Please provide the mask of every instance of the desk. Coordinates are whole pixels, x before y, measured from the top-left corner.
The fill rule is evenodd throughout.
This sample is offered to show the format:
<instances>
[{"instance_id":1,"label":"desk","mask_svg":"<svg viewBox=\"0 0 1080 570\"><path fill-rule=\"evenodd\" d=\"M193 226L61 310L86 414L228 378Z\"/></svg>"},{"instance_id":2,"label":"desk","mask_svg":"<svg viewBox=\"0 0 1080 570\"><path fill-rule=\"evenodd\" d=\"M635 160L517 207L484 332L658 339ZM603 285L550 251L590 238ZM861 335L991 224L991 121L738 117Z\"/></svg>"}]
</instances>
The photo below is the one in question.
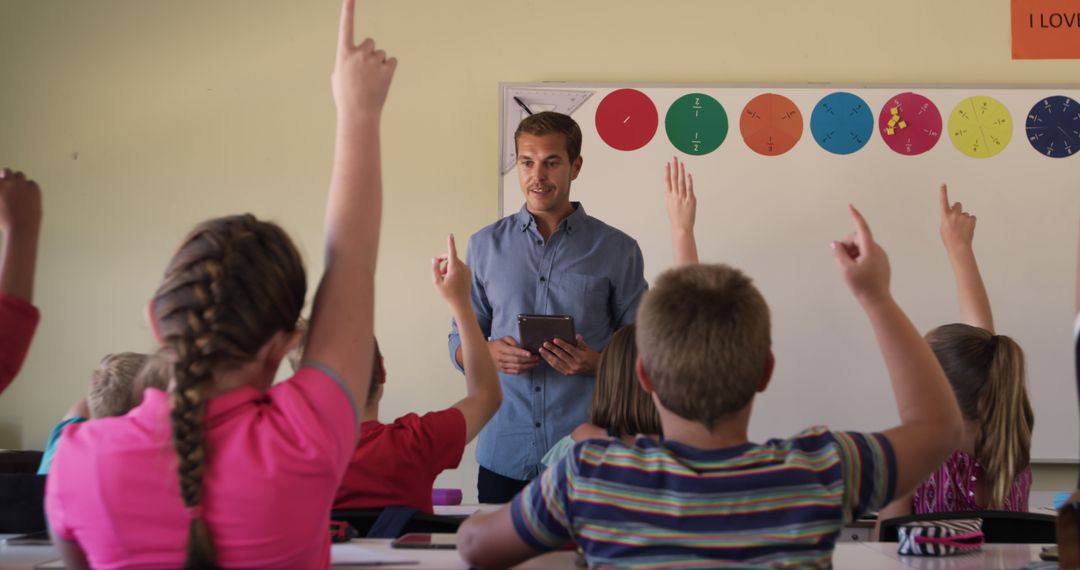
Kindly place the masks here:
<instances>
[{"instance_id":1,"label":"desk","mask_svg":"<svg viewBox=\"0 0 1080 570\"><path fill-rule=\"evenodd\" d=\"M889 570L918 569L929 570L1014 569L1037 559L1042 545L1010 544L985 544L981 552L947 557L918 557L897 555L897 543L856 542L837 544L832 563L837 570L854 569L876 569ZM455 550L415 550L391 549L389 539L361 539L353 542L375 551L418 561L420 564L398 565L380 565L379 569L417 570L435 568L442 570L468 569ZM0 542L0 569L30 569L40 564L56 560L59 555L53 546L10 546ZM544 554L516 567L523 570L581 570L575 564L576 554L566 551ZM13 535L0 535L1 540Z\"/></svg>"}]
</instances>

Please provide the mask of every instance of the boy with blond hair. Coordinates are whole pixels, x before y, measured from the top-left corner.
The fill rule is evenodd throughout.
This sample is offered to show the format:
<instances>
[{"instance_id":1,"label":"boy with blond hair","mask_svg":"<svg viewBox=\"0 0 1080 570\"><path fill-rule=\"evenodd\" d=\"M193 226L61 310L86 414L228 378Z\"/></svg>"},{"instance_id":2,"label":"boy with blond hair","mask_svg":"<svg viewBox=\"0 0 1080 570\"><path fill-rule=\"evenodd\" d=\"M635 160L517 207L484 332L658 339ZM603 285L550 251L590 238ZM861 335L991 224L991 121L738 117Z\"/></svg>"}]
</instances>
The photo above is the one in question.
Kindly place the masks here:
<instances>
[{"instance_id":1,"label":"boy with blond hair","mask_svg":"<svg viewBox=\"0 0 1080 570\"><path fill-rule=\"evenodd\" d=\"M39 476L48 474L64 428L69 425L99 418L122 416L141 403L145 388L166 390L169 379L169 370L163 367L159 356L130 352L106 355L92 373L86 396L77 401L50 433L38 472Z\"/></svg>"},{"instance_id":2,"label":"boy with blond hair","mask_svg":"<svg viewBox=\"0 0 1080 570\"><path fill-rule=\"evenodd\" d=\"M902 424L882 433L833 432L823 427L813 427L791 438L751 444L746 436L755 394L766 389L773 369L768 305L747 276L725 265L690 265L664 272L646 295L638 312L638 374L643 388L652 394L666 436L661 443L641 437L630 446L615 439L583 441L499 511L471 516L458 531L458 546L464 560L477 567L506 567L574 540L582 548L590 567L711 567L718 566L828 568L841 526L911 490L951 453L961 433L960 412L944 375L928 346L889 293L889 262L860 214L851 207L856 233L831 245L846 282L872 324L890 376Z\"/></svg>"}]
</instances>

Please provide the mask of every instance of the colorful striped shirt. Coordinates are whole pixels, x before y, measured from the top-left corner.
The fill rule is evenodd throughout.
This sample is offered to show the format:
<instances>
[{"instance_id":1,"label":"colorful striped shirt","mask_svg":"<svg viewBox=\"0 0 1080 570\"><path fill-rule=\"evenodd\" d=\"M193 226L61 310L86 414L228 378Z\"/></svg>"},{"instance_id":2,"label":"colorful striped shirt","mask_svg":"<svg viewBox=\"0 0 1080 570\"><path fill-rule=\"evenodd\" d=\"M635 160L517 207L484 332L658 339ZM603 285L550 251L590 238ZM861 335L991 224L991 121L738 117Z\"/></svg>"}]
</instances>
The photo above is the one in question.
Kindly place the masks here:
<instances>
[{"instance_id":1,"label":"colorful striped shirt","mask_svg":"<svg viewBox=\"0 0 1080 570\"><path fill-rule=\"evenodd\" d=\"M540 552L558 549L572 538L582 549L591 567L648 568L698 568L723 566L789 568L828 568L841 526L890 502L894 491L896 471L894 451L884 435L832 431L816 426L788 439L715 450L701 450L670 441L660 443L641 436L630 446L615 439L585 441L531 483L512 502L511 513L517 533L532 548Z\"/></svg>"}]
</instances>

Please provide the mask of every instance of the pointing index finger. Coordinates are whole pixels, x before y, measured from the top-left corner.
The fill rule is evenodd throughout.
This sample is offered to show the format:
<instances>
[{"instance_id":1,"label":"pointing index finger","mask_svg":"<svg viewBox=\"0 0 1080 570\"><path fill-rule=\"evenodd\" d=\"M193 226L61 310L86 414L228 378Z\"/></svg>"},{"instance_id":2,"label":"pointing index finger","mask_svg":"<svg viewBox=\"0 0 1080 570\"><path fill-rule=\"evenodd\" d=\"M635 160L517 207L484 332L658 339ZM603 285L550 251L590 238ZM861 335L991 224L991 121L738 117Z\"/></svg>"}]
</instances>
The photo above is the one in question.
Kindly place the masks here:
<instances>
[{"instance_id":1,"label":"pointing index finger","mask_svg":"<svg viewBox=\"0 0 1080 570\"><path fill-rule=\"evenodd\" d=\"M861 214L853 205L849 204L849 210L856 227L856 237L860 239L860 241L869 242L873 240L871 231L867 223Z\"/></svg>"},{"instance_id":2,"label":"pointing index finger","mask_svg":"<svg viewBox=\"0 0 1080 570\"><path fill-rule=\"evenodd\" d=\"M450 260L457 260L458 256L456 248L456 244L454 235L452 233L448 235L448 255Z\"/></svg>"},{"instance_id":3,"label":"pointing index finger","mask_svg":"<svg viewBox=\"0 0 1080 570\"><path fill-rule=\"evenodd\" d=\"M941 208L942 212L946 212L950 209L949 202L948 194L947 185L943 183L940 187L939 195Z\"/></svg>"},{"instance_id":4,"label":"pointing index finger","mask_svg":"<svg viewBox=\"0 0 1080 570\"><path fill-rule=\"evenodd\" d=\"M355 7L355 0L343 0L342 10L340 18L339 31L339 55L346 53L354 48L354 29Z\"/></svg>"}]
</instances>

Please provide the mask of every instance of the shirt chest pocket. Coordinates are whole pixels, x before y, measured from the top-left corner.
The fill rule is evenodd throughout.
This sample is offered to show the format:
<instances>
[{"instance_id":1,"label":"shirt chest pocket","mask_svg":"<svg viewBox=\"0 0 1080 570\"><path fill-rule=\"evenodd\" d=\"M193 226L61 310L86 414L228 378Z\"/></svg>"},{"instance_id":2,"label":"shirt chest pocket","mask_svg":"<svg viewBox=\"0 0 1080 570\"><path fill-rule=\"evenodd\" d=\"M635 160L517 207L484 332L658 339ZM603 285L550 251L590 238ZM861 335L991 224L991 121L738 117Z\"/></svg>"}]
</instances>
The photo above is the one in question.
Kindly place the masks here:
<instances>
[{"instance_id":1,"label":"shirt chest pocket","mask_svg":"<svg viewBox=\"0 0 1080 570\"><path fill-rule=\"evenodd\" d=\"M609 305L610 289L610 281L604 277L572 273L564 273L553 276L549 298L552 314L568 314L574 318L576 329L587 338L599 331L608 330L611 318Z\"/></svg>"}]
</instances>

